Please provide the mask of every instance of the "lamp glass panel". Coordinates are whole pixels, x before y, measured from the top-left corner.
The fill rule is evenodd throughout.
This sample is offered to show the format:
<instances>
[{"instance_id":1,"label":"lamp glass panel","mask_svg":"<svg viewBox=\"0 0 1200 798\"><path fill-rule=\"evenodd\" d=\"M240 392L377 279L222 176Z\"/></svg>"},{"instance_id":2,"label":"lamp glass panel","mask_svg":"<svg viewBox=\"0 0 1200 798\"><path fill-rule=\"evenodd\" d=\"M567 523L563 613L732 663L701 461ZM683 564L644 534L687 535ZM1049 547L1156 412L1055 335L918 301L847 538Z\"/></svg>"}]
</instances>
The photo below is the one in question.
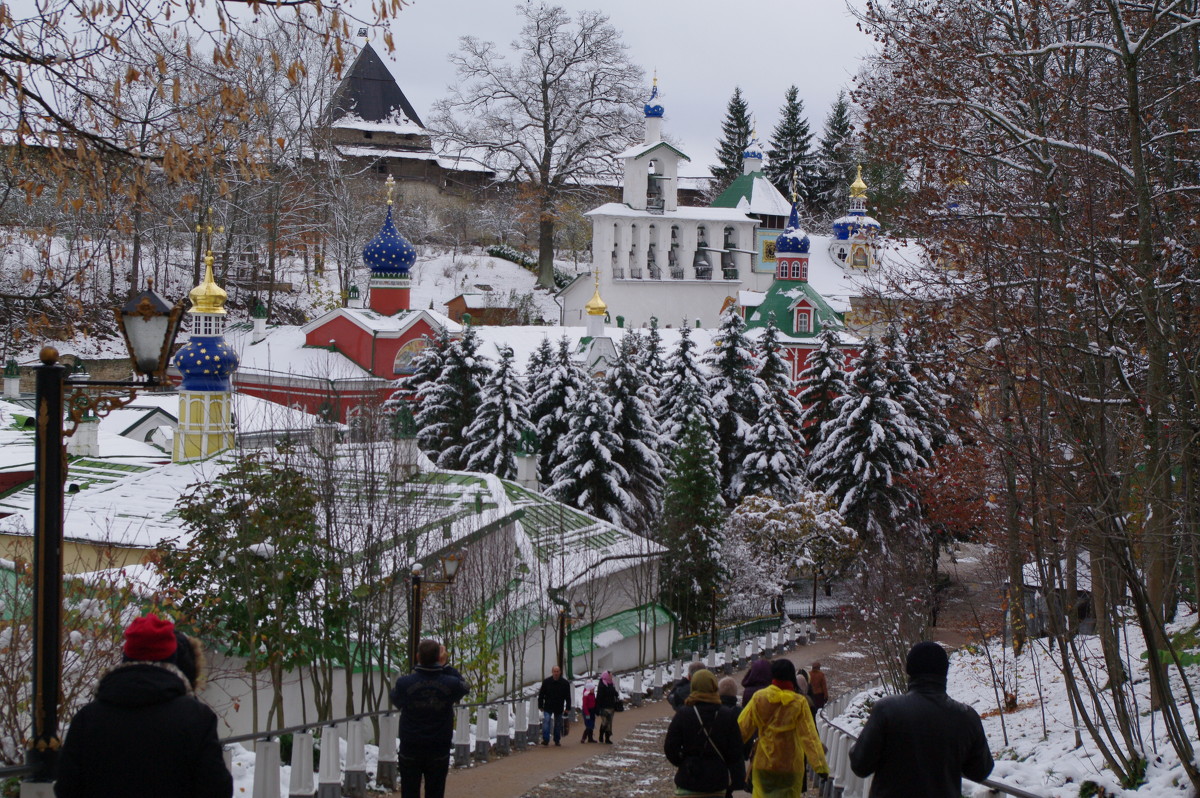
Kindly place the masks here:
<instances>
[{"instance_id":1,"label":"lamp glass panel","mask_svg":"<svg viewBox=\"0 0 1200 798\"><path fill-rule=\"evenodd\" d=\"M132 356L139 370L144 373L152 373L157 370L163 348L165 344L170 320L168 315L155 315L148 318L135 314L124 314L124 321Z\"/></svg>"},{"instance_id":2,"label":"lamp glass panel","mask_svg":"<svg viewBox=\"0 0 1200 798\"><path fill-rule=\"evenodd\" d=\"M449 555L442 559L445 578L449 580L454 578L457 572L460 562L460 557L457 555Z\"/></svg>"}]
</instances>

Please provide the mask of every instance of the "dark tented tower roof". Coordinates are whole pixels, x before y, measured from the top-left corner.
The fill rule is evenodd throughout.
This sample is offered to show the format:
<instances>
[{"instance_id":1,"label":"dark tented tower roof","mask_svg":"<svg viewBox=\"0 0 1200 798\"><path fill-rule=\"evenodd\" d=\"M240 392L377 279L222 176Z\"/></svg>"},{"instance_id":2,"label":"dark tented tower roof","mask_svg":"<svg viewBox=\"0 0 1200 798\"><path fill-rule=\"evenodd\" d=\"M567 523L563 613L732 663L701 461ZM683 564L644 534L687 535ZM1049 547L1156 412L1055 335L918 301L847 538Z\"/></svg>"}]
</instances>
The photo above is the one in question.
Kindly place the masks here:
<instances>
[{"instance_id":1,"label":"dark tented tower roof","mask_svg":"<svg viewBox=\"0 0 1200 798\"><path fill-rule=\"evenodd\" d=\"M360 52L349 72L339 85L331 102L327 116L330 123L352 113L367 122L381 122L390 121L397 110L414 123L423 127L420 118L396 82L390 71L368 42Z\"/></svg>"}]
</instances>

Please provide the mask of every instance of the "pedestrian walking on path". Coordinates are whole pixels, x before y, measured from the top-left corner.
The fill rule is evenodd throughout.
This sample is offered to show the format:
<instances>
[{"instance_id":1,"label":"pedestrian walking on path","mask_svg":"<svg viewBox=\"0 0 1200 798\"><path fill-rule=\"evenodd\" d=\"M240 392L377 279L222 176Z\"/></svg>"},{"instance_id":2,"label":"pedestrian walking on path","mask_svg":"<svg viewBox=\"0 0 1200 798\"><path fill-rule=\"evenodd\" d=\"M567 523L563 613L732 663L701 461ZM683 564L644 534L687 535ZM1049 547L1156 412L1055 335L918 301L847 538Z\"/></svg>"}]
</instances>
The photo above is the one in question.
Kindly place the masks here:
<instances>
[{"instance_id":1,"label":"pedestrian walking on path","mask_svg":"<svg viewBox=\"0 0 1200 798\"><path fill-rule=\"evenodd\" d=\"M417 664L412 673L398 679L391 693L391 701L400 711L398 766L402 798L420 798L422 781L425 786L425 798L443 798L449 767L454 724L454 707L468 692L467 685L457 670L448 665L448 655L445 647L435 640L427 639L419 642L417 649Z\"/></svg>"},{"instance_id":2,"label":"pedestrian walking on path","mask_svg":"<svg viewBox=\"0 0 1200 798\"><path fill-rule=\"evenodd\" d=\"M599 736L602 743L612 744L613 718L620 704L619 694L615 686L611 672L606 670L601 676L596 698L596 707L600 720Z\"/></svg>"},{"instance_id":3,"label":"pedestrian walking on path","mask_svg":"<svg viewBox=\"0 0 1200 798\"><path fill-rule=\"evenodd\" d=\"M771 662L766 659L759 659L752 662L748 671L743 677L741 683L744 689L742 699L742 706L745 707L749 702L752 696L759 690L771 684Z\"/></svg>"},{"instance_id":4,"label":"pedestrian walking on path","mask_svg":"<svg viewBox=\"0 0 1200 798\"><path fill-rule=\"evenodd\" d=\"M872 709L866 724L849 754L851 768L860 778L874 775L869 798L956 798L961 795L962 776L978 783L990 774L994 764L980 718L975 710L948 697L946 690L949 660L946 650L936 643L925 641L913 646L905 659L909 685L906 694L882 698Z\"/></svg>"},{"instance_id":5,"label":"pedestrian walking on path","mask_svg":"<svg viewBox=\"0 0 1200 798\"><path fill-rule=\"evenodd\" d=\"M689 663L686 675L677 682L667 697L668 703L677 710L685 705L685 700L690 692L690 680L693 674L704 668L704 664L699 661Z\"/></svg>"},{"instance_id":6,"label":"pedestrian walking on path","mask_svg":"<svg viewBox=\"0 0 1200 798\"><path fill-rule=\"evenodd\" d=\"M771 663L771 684L755 693L738 718L743 740L748 741L757 733L758 737L751 761L752 794L754 798L802 798L805 788L806 762L820 775L828 775L828 766L807 699L796 692L796 668L789 659L778 659Z\"/></svg>"},{"instance_id":7,"label":"pedestrian walking on path","mask_svg":"<svg viewBox=\"0 0 1200 798\"><path fill-rule=\"evenodd\" d=\"M551 675L544 680L538 692L537 703L539 709L543 714L542 737L542 746L548 746L552 733L555 746L559 746L563 731L564 714L572 707L571 694L572 690L570 682L563 678L561 668L555 664L552 669Z\"/></svg>"},{"instance_id":8,"label":"pedestrian walking on path","mask_svg":"<svg viewBox=\"0 0 1200 798\"><path fill-rule=\"evenodd\" d=\"M742 741L735 710L722 705L715 676L705 668L692 675L689 694L682 708L677 710L668 728L664 743L666 757L677 769L674 779L675 795L696 798L725 798L730 791L744 787L744 767L742 757Z\"/></svg>"},{"instance_id":9,"label":"pedestrian walking on path","mask_svg":"<svg viewBox=\"0 0 1200 798\"><path fill-rule=\"evenodd\" d=\"M821 663L818 661L814 661L811 666L811 671L809 675L810 694L812 698L815 708L819 710L827 704L829 692L827 679L825 674L821 669Z\"/></svg>"},{"instance_id":10,"label":"pedestrian walking on path","mask_svg":"<svg viewBox=\"0 0 1200 798\"><path fill-rule=\"evenodd\" d=\"M735 679L727 676L720 679L718 683L718 692L722 705L740 710L738 695L738 685Z\"/></svg>"},{"instance_id":11,"label":"pedestrian walking on path","mask_svg":"<svg viewBox=\"0 0 1200 798\"><path fill-rule=\"evenodd\" d=\"M584 731L580 742L595 743L594 733L596 721L596 683L589 679L584 686L581 702L581 708L584 725Z\"/></svg>"},{"instance_id":12,"label":"pedestrian walking on path","mask_svg":"<svg viewBox=\"0 0 1200 798\"><path fill-rule=\"evenodd\" d=\"M118 795L124 798L155 798L166 795L188 798L229 798L234 784L225 763L217 732L217 716L194 696L204 677L204 658L198 641L176 631L173 623L152 613L134 620L124 632L123 663L105 674L99 682L94 700L79 710L71 721L59 761L59 776L53 790L58 798L101 798Z\"/></svg>"}]
</instances>

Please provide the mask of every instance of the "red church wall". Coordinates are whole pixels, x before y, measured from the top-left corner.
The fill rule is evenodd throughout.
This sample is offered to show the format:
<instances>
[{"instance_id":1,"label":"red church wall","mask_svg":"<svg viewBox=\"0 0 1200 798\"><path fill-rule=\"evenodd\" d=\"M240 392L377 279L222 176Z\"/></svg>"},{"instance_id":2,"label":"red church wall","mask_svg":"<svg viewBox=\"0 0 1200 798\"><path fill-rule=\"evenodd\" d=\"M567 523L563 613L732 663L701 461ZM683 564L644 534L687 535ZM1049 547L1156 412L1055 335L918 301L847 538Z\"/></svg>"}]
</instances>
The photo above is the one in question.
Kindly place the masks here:
<instances>
[{"instance_id":1,"label":"red church wall","mask_svg":"<svg viewBox=\"0 0 1200 798\"><path fill-rule=\"evenodd\" d=\"M423 318L415 323L398 338L377 339L376 344L373 374L395 380L399 375L394 369L397 352L412 341L419 340L425 336L432 336L436 334L434 328Z\"/></svg>"},{"instance_id":2,"label":"red church wall","mask_svg":"<svg viewBox=\"0 0 1200 798\"><path fill-rule=\"evenodd\" d=\"M361 327L343 316L336 316L306 335L306 344L310 346L328 347L333 340L335 349L364 369L370 369L371 363L372 335Z\"/></svg>"}]
</instances>

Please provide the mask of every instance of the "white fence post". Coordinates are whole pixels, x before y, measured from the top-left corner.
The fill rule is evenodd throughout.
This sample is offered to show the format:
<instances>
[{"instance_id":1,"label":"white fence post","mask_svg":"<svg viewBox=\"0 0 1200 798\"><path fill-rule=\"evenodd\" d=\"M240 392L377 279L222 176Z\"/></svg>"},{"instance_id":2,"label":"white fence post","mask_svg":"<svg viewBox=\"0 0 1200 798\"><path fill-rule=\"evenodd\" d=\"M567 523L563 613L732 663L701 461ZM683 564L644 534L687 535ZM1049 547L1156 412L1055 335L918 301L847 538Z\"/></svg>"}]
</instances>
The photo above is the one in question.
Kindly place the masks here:
<instances>
[{"instance_id":1,"label":"white fence post","mask_svg":"<svg viewBox=\"0 0 1200 798\"><path fill-rule=\"evenodd\" d=\"M397 744L399 720L399 714L385 714L379 718L378 762L376 782L380 785L393 790L398 789L398 755Z\"/></svg>"},{"instance_id":2,"label":"white fence post","mask_svg":"<svg viewBox=\"0 0 1200 798\"><path fill-rule=\"evenodd\" d=\"M289 798L314 798L316 791L316 782L314 770L313 745L313 736L311 732L299 732L293 735L289 784Z\"/></svg>"},{"instance_id":3,"label":"white fence post","mask_svg":"<svg viewBox=\"0 0 1200 798\"><path fill-rule=\"evenodd\" d=\"M527 713L528 703L518 698L513 702L514 716L514 724L513 745L515 750L523 750L528 744L528 725Z\"/></svg>"},{"instance_id":4,"label":"white fence post","mask_svg":"<svg viewBox=\"0 0 1200 798\"><path fill-rule=\"evenodd\" d=\"M644 701L643 676L643 672L639 669L633 674L633 686L631 700L633 706L641 706Z\"/></svg>"},{"instance_id":5,"label":"white fence post","mask_svg":"<svg viewBox=\"0 0 1200 798\"><path fill-rule=\"evenodd\" d=\"M365 754L365 729L364 724L369 721L365 719L347 721L346 727L345 788L345 794L353 798L365 798L367 781Z\"/></svg>"},{"instance_id":6,"label":"white fence post","mask_svg":"<svg viewBox=\"0 0 1200 798\"><path fill-rule=\"evenodd\" d=\"M326 726L322 731L318 780L318 798L341 798L341 767L340 744L340 726Z\"/></svg>"},{"instance_id":7,"label":"white fence post","mask_svg":"<svg viewBox=\"0 0 1200 798\"><path fill-rule=\"evenodd\" d=\"M652 688L652 698L659 701L663 696L663 692L665 672L665 668L662 664L655 667Z\"/></svg>"},{"instance_id":8,"label":"white fence post","mask_svg":"<svg viewBox=\"0 0 1200 798\"><path fill-rule=\"evenodd\" d=\"M456 716L454 738L454 763L456 767L462 767L468 765L471 757L470 740L471 729L470 722L470 708L464 705L459 705L455 711Z\"/></svg>"},{"instance_id":9,"label":"white fence post","mask_svg":"<svg viewBox=\"0 0 1200 798\"><path fill-rule=\"evenodd\" d=\"M491 745L490 738L490 723L488 713L488 707L484 705L479 705L476 709L474 757L476 761L484 762L488 760Z\"/></svg>"},{"instance_id":10,"label":"white fence post","mask_svg":"<svg viewBox=\"0 0 1200 798\"><path fill-rule=\"evenodd\" d=\"M537 745L540 738L542 723L542 716L538 709L536 698L530 698L528 702L528 744L531 746Z\"/></svg>"},{"instance_id":11,"label":"white fence post","mask_svg":"<svg viewBox=\"0 0 1200 798\"><path fill-rule=\"evenodd\" d=\"M502 702L496 706L498 716L495 749L499 755L505 755L509 753L511 749L510 716L510 711L508 703Z\"/></svg>"},{"instance_id":12,"label":"white fence post","mask_svg":"<svg viewBox=\"0 0 1200 798\"><path fill-rule=\"evenodd\" d=\"M254 746L255 756L255 767L252 791L253 798L274 798L280 795L280 745L277 739L255 740Z\"/></svg>"}]
</instances>

